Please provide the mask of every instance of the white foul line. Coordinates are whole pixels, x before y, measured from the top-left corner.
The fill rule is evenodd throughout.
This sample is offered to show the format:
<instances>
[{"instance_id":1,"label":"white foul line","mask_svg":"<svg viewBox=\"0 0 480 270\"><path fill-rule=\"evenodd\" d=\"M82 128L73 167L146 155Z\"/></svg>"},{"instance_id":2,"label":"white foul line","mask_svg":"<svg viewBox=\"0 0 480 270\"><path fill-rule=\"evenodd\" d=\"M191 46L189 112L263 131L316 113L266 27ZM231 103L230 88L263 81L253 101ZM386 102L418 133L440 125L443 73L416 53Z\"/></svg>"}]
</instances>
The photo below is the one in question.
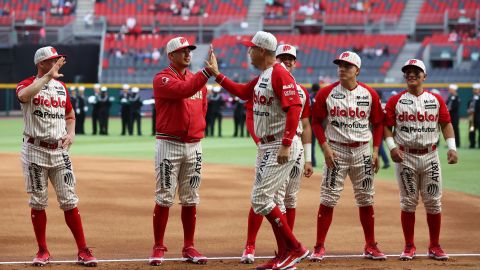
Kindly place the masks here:
<instances>
[{"instance_id":1,"label":"white foul line","mask_svg":"<svg viewBox=\"0 0 480 270\"><path fill-rule=\"evenodd\" d=\"M98 260L99 263L122 262L147 262L150 260L146 259L107 259L105 260ZM325 258L363 258L363 255L326 255ZM467 253L451 254L450 252L449 257L480 257L480 254L474 253ZM242 257L208 257L208 260L240 260ZM14 261L10 262L0 262L0 265L25 264L31 264L33 261ZM58 261L50 261L49 263L59 264L72 263L76 263L76 260L60 260ZM164 261L185 261L185 258L165 258ZM258 256L254 259L268 259L272 258L272 256ZM428 257L428 254L416 254L416 257ZM400 255L396 254L394 255L385 255L388 257L397 257Z\"/></svg>"}]
</instances>

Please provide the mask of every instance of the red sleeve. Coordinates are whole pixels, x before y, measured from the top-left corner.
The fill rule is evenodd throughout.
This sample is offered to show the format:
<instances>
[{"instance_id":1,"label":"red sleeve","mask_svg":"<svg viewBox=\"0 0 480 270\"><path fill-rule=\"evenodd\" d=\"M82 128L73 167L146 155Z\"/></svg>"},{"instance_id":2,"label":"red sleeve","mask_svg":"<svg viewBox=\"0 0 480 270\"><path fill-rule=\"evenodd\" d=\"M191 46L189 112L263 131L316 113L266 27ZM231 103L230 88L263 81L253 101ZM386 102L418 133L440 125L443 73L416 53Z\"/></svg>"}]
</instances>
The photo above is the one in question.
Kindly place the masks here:
<instances>
[{"instance_id":1,"label":"red sleeve","mask_svg":"<svg viewBox=\"0 0 480 270\"><path fill-rule=\"evenodd\" d=\"M322 124L325 118L327 118L327 104L326 100L330 93L339 83L337 82L326 87L319 90L315 97L315 102L312 107L312 124L311 122L312 129L320 145L326 142L326 138L324 130Z\"/></svg>"},{"instance_id":2,"label":"red sleeve","mask_svg":"<svg viewBox=\"0 0 480 270\"><path fill-rule=\"evenodd\" d=\"M71 112L73 108L71 103L70 96L68 90L68 89L65 84L66 83L62 82L59 81L63 86L65 90L66 96L66 105L65 110L66 114L70 113Z\"/></svg>"},{"instance_id":3,"label":"red sleeve","mask_svg":"<svg viewBox=\"0 0 480 270\"><path fill-rule=\"evenodd\" d=\"M158 73L154 78L153 82L154 96L155 98L176 99L182 99L190 97L199 91L204 87L208 80L209 73L204 69L195 74L189 79L185 81L177 79L172 75L165 71Z\"/></svg>"},{"instance_id":4,"label":"red sleeve","mask_svg":"<svg viewBox=\"0 0 480 270\"><path fill-rule=\"evenodd\" d=\"M440 106L439 111L439 117L438 122L441 123L449 123L451 122L451 118L447 107L442 97L438 94L430 93L435 96L435 97L438 101Z\"/></svg>"},{"instance_id":5,"label":"red sleeve","mask_svg":"<svg viewBox=\"0 0 480 270\"><path fill-rule=\"evenodd\" d=\"M396 95L392 97L388 100L386 105L385 108L385 116L384 125L388 127L391 127L396 126L396 106L400 98L404 93L404 92L401 93Z\"/></svg>"},{"instance_id":6,"label":"red sleeve","mask_svg":"<svg viewBox=\"0 0 480 270\"><path fill-rule=\"evenodd\" d=\"M301 85L300 85L305 94L306 98L305 104L302 112L301 119L308 118L311 116L311 112L310 97L309 92Z\"/></svg>"},{"instance_id":7,"label":"red sleeve","mask_svg":"<svg viewBox=\"0 0 480 270\"><path fill-rule=\"evenodd\" d=\"M252 100L248 100L246 104L245 102L246 114L246 124L247 130L256 144L260 141L258 137L256 135L254 129L253 110L253 102Z\"/></svg>"},{"instance_id":8,"label":"red sleeve","mask_svg":"<svg viewBox=\"0 0 480 270\"><path fill-rule=\"evenodd\" d=\"M301 105L297 105L293 104L288 107L288 110L286 114L286 121L284 134L282 140L282 145L286 146L290 146L292 143L293 139L296 134L296 130L300 121Z\"/></svg>"},{"instance_id":9,"label":"red sleeve","mask_svg":"<svg viewBox=\"0 0 480 270\"><path fill-rule=\"evenodd\" d=\"M18 98L18 95L21 90L33 83L33 82L35 78L36 77L32 76L24 80L17 84L16 91L16 95L18 100L21 102Z\"/></svg>"},{"instance_id":10,"label":"red sleeve","mask_svg":"<svg viewBox=\"0 0 480 270\"><path fill-rule=\"evenodd\" d=\"M259 77L257 77L251 81L245 84L237 83L231 80L223 74L219 74L216 78L216 82L218 83L229 92L243 100L248 100L252 99L254 91L254 88L258 81Z\"/></svg>"},{"instance_id":11,"label":"red sleeve","mask_svg":"<svg viewBox=\"0 0 480 270\"><path fill-rule=\"evenodd\" d=\"M283 110L287 111L288 107L296 105L301 105L301 101L299 97L298 92L296 88L296 83L291 73L286 70L281 64L275 64L272 73L271 77L272 83L272 87L276 95L280 100L281 105Z\"/></svg>"}]
</instances>

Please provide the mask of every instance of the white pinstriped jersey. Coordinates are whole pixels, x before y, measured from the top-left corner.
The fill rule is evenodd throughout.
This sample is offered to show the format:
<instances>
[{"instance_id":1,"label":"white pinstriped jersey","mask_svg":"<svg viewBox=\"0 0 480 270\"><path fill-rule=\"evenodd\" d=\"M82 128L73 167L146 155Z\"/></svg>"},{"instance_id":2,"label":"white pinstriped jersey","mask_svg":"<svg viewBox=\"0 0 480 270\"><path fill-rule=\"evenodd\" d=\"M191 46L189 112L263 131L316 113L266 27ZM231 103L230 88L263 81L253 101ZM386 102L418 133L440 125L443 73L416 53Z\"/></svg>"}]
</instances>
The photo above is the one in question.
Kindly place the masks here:
<instances>
[{"instance_id":1,"label":"white pinstriped jersey","mask_svg":"<svg viewBox=\"0 0 480 270\"><path fill-rule=\"evenodd\" d=\"M371 141L372 135L370 128L370 123L377 123L383 121L383 112L381 108L381 102L378 96L374 90L368 86L359 82L356 88L352 90L347 89L338 82L321 89L317 95L315 105L318 118L327 119L326 134L326 139L342 143L363 142Z\"/></svg>"},{"instance_id":2,"label":"white pinstriped jersey","mask_svg":"<svg viewBox=\"0 0 480 270\"><path fill-rule=\"evenodd\" d=\"M254 127L256 136L260 138L266 136L273 135L277 141L281 139L285 130L286 114L282 109L292 104L298 104L298 93L293 77L283 64L278 63L262 72L254 88L253 105Z\"/></svg>"},{"instance_id":3,"label":"white pinstriped jersey","mask_svg":"<svg viewBox=\"0 0 480 270\"><path fill-rule=\"evenodd\" d=\"M397 144L412 148L424 148L435 144L439 139L439 123L450 123L450 116L448 110L443 100L439 95L424 91L418 96L413 95L407 91L405 91L390 98L386 106L386 126L395 126L395 132L394 139Z\"/></svg>"},{"instance_id":4,"label":"white pinstriped jersey","mask_svg":"<svg viewBox=\"0 0 480 270\"><path fill-rule=\"evenodd\" d=\"M302 119L310 117L311 110L310 105L310 100L308 92L301 85L297 84L296 86L302 105L301 117L300 118L299 124L296 131L299 136L303 133L303 128Z\"/></svg>"},{"instance_id":5,"label":"white pinstriped jersey","mask_svg":"<svg viewBox=\"0 0 480 270\"><path fill-rule=\"evenodd\" d=\"M40 91L35 96L25 103L21 103L21 107L24 119L24 130L23 134L26 136L41 140L50 141L58 141L67 134L66 127L66 123L65 118L66 114L72 110L70 99L65 83L52 79L48 84L44 85ZM37 80L36 77L31 77L17 84L17 95L23 89Z\"/></svg>"}]
</instances>

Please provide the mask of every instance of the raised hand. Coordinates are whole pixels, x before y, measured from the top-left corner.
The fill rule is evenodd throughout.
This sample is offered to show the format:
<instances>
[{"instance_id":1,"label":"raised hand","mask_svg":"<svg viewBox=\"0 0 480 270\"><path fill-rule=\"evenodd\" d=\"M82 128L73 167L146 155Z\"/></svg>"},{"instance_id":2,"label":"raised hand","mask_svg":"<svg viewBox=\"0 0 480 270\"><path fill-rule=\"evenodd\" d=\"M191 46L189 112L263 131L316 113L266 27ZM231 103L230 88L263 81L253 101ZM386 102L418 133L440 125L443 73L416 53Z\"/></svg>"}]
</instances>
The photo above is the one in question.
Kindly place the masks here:
<instances>
[{"instance_id":1,"label":"raised hand","mask_svg":"<svg viewBox=\"0 0 480 270\"><path fill-rule=\"evenodd\" d=\"M52 67L50 70L46 75L52 78L56 79L65 76L62 74L58 73L60 68L66 63L65 57L60 57Z\"/></svg>"},{"instance_id":2,"label":"raised hand","mask_svg":"<svg viewBox=\"0 0 480 270\"><path fill-rule=\"evenodd\" d=\"M206 67L208 67L215 77L216 76L220 74L216 57L214 53L213 45L210 45L209 56L209 57L208 61L205 61Z\"/></svg>"}]
</instances>

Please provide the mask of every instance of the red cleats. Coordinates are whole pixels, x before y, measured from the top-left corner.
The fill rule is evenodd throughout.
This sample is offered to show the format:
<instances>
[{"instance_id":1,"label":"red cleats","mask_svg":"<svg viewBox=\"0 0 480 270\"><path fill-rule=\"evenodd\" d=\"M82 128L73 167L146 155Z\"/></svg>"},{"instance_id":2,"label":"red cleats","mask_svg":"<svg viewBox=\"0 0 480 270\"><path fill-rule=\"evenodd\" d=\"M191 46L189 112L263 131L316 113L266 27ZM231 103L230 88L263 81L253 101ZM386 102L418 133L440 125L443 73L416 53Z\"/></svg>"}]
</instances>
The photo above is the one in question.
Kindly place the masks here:
<instances>
[{"instance_id":1,"label":"red cleats","mask_svg":"<svg viewBox=\"0 0 480 270\"><path fill-rule=\"evenodd\" d=\"M50 255L48 250L39 250L36 255L36 256L33 260L32 264L34 265L32 266L41 266L39 267L46 265L50 260Z\"/></svg>"},{"instance_id":2,"label":"red cleats","mask_svg":"<svg viewBox=\"0 0 480 270\"><path fill-rule=\"evenodd\" d=\"M207 257L204 256L200 253L192 246L188 247L184 247L182 251L182 255L184 259L188 262L190 262L196 264L206 264L208 260Z\"/></svg>"},{"instance_id":3,"label":"red cleats","mask_svg":"<svg viewBox=\"0 0 480 270\"><path fill-rule=\"evenodd\" d=\"M367 244L365 247L363 256L366 258L374 260L386 260L387 256L386 258L385 254L380 251L377 246L377 243L373 244Z\"/></svg>"},{"instance_id":4,"label":"red cleats","mask_svg":"<svg viewBox=\"0 0 480 270\"><path fill-rule=\"evenodd\" d=\"M157 266L161 265L164 259L164 254L166 250L167 252L167 248L163 246L158 246L156 245L153 247L152 254L149 258L149 264L153 266Z\"/></svg>"},{"instance_id":5,"label":"red cleats","mask_svg":"<svg viewBox=\"0 0 480 270\"><path fill-rule=\"evenodd\" d=\"M95 267L97 266L98 260L93 256L92 252L89 248L85 248L85 249L79 251L78 254L77 264L85 265L86 266L91 267Z\"/></svg>"},{"instance_id":6,"label":"red cleats","mask_svg":"<svg viewBox=\"0 0 480 270\"><path fill-rule=\"evenodd\" d=\"M321 246L316 246L314 247L314 251L310 256L310 261L314 262L318 262L323 261L325 254L325 249L324 245L319 245Z\"/></svg>"},{"instance_id":7,"label":"red cleats","mask_svg":"<svg viewBox=\"0 0 480 270\"><path fill-rule=\"evenodd\" d=\"M254 261L255 250L255 246L251 245L247 245L245 248L245 250L243 252L240 262L246 264L252 264Z\"/></svg>"},{"instance_id":8,"label":"red cleats","mask_svg":"<svg viewBox=\"0 0 480 270\"><path fill-rule=\"evenodd\" d=\"M287 251L284 256L283 256L278 260L276 264L272 269L277 270L282 270L289 269L293 267L302 260L308 256L309 252L309 250L304 247L300 244L300 246L295 249Z\"/></svg>"},{"instance_id":9,"label":"red cleats","mask_svg":"<svg viewBox=\"0 0 480 270\"><path fill-rule=\"evenodd\" d=\"M449 256L444 252L440 246L441 245L436 245L438 246L429 247L428 256L433 259L437 260L441 260L444 261L449 259Z\"/></svg>"},{"instance_id":10,"label":"red cleats","mask_svg":"<svg viewBox=\"0 0 480 270\"><path fill-rule=\"evenodd\" d=\"M409 244L405 246L404 250L400 256L399 260L407 261L412 260L416 255L416 249L415 245Z\"/></svg>"}]
</instances>

